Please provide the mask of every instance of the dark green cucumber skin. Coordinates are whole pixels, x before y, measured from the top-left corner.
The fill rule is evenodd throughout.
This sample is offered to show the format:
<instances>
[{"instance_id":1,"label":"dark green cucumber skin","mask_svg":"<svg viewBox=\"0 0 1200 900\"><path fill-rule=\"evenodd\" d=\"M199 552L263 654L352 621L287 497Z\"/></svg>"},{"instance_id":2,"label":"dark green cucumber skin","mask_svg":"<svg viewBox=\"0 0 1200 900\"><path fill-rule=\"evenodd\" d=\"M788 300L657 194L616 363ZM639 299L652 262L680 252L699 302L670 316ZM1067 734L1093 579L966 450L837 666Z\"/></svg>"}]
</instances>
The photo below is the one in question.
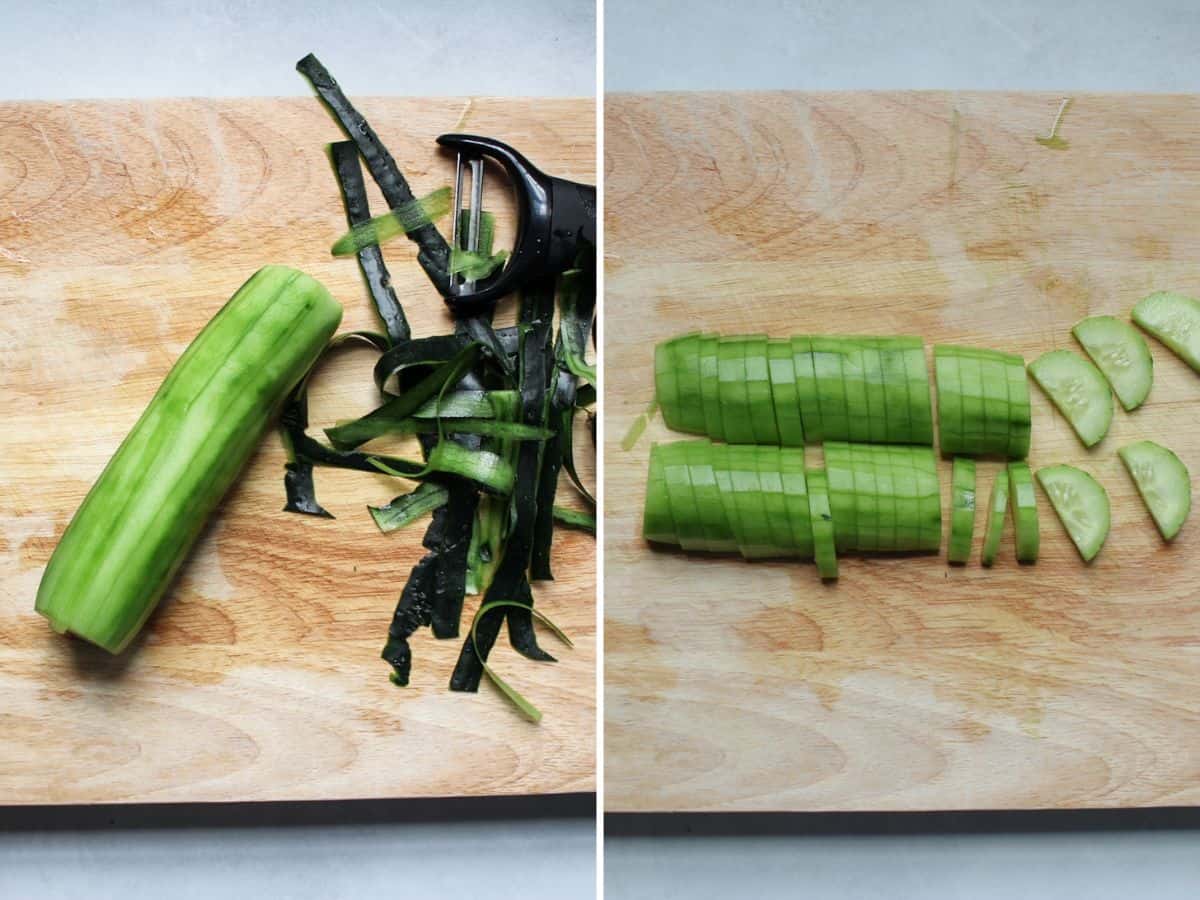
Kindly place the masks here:
<instances>
[{"instance_id":1,"label":"dark green cucumber skin","mask_svg":"<svg viewBox=\"0 0 1200 900\"><path fill-rule=\"evenodd\" d=\"M116 654L126 647L155 608L212 512L244 467L268 425L292 389L315 362L341 321L342 309L323 286L300 271L270 265L256 272L231 298L186 349L80 506L50 559L39 587L36 608L58 631L69 631Z\"/></svg>"}]
</instances>

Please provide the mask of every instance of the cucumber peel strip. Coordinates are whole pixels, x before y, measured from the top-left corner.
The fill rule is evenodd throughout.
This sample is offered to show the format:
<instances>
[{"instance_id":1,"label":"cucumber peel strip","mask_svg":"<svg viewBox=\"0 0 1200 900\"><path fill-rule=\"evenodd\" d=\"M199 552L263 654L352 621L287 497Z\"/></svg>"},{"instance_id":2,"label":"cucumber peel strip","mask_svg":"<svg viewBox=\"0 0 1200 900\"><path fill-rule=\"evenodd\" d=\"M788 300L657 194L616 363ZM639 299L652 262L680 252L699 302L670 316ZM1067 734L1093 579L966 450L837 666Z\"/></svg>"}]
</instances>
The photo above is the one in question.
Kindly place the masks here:
<instances>
[{"instance_id":1,"label":"cucumber peel strip","mask_svg":"<svg viewBox=\"0 0 1200 900\"><path fill-rule=\"evenodd\" d=\"M596 528L596 516L592 514L555 505L553 509L554 520L565 526L574 528L595 534Z\"/></svg>"},{"instance_id":2,"label":"cucumber peel strip","mask_svg":"<svg viewBox=\"0 0 1200 900\"><path fill-rule=\"evenodd\" d=\"M353 255L368 247L380 245L398 236L407 235L447 215L451 205L451 189L447 186L436 190L420 198L416 198L362 223L355 225L331 246L332 256L339 257Z\"/></svg>"},{"instance_id":3,"label":"cucumber peel strip","mask_svg":"<svg viewBox=\"0 0 1200 900\"><path fill-rule=\"evenodd\" d=\"M486 660L486 655L480 651L477 641L477 627L481 617L491 610L499 608L518 607L529 611L536 620L547 627L551 632L569 648L575 647L568 636L551 620L542 613L530 606L516 601L498 600L481 605L472 621L470 632L472 642L479 657L483 672L493 683L514 705L523 717L536 724L542 720L542 712L499 676Z\"/></svg>"},{"instance_id":4,"label":"cucumber peel strip","mask_svg":"<svg viewBox=\"0 0 1200 900\"><path fill-rule=\"evenodd\" d=\"M423 515L433 511L446 503L449 497L449 492L444 486L428 482L419 484L412 492L398 496L383 507L367 506L375 523L381 532L386 533L405 527Z\"/></svg>"}]
</instances>

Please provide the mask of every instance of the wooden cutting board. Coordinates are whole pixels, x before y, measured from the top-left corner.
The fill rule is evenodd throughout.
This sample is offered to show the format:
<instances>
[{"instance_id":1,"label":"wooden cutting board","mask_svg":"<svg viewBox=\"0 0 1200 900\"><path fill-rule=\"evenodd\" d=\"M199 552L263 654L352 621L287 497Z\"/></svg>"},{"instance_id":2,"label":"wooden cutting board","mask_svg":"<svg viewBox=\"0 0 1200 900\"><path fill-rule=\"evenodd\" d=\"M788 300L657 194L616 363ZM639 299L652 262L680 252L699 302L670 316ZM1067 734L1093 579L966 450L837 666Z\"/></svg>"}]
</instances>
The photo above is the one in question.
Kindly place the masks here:
<instances>
[{"instance_id":1,"label":"wooden cutting board","mask_svg":"<svg viewBox=\"0 0 1200 900\"><path fill-rule=\"evenodd\" d=\"M420 555L423 525L382 536L364 509L408 488L388 477L318 470L318 496L337 521L282 513L284 453L274 433L267 437L138 644L119 659L53 634L32 608L42 569L76 507L183 348L247 276L267 262L296 265L323 281L345 305L344 329L376 327L355 261L332 259L327 248L346 226L337 187L322 149L340 134L314 99L0 104L0 627L0 804L108 801L215 801L544 793L594 789L595 551L591 536L563 531L554 550L558 581L536 588L537 603L576 640L573 652L544 638L558 665L531 664L502 647L494 662L546 715L538 727L522 720L488 683L477 695L449 694L446 685L461 642L434 640L426 629L414 639L414 681L406 690L391 686L379 654L402 582ZM421 194L450 182L454 165L432 143L440 132L465 129L509 140L549 172L590 181L595 169L594 103L590 100L364 99L360 104ZM371 354L346 353L322 370L313 389L313 427L372 408ZM449 331L444 307L403 240L384 251L416 336ZM511 214L506 191L495 187L487 199L503 220Z\"/></svg>"},{"instance_id":2,"label":"wooden cutting board","mask_svg":"<svg viewBox=\"0 0 1200 900\"><path fill-rule=\"evenodd\" d=\"M823 586L810 563L758 563L649 550L639 534L649 444L674 438L658 421L631 453L618 441L651 398L654 342L685 331L902 333L1035 355L1073 345L1069 327L1087 313L1127 314L1137 299L1160 287L1200 294L1200 97L1077 95L1060 123L1061 148L1043 146L1062 99L1057 95L948 93L617 95L606 105L606 803L609 810L886 810L1177 805L1200 802L1200 525L1191 521L1173 546L1163 545L1115 452L1138 437L1162 441L1200 474L1200 377L1152 340L1156 379L1147 406L1131 415L1118 411L1107 439L1088 453L1035 387L1032 465L1071 462L1098 476L1111 496L1114 524L1107 545L1091 567L1081 562L1039 488L1043 558L1032 568L1016 565L1009 532L994 570L979 567L980 522L970 566L950 569L943 558L843 559L838 583ZM980 482L988 491L998 465L980 465ZM941 487L948 503L949 464L943 465Z\"/></svg>"}]
</instances>

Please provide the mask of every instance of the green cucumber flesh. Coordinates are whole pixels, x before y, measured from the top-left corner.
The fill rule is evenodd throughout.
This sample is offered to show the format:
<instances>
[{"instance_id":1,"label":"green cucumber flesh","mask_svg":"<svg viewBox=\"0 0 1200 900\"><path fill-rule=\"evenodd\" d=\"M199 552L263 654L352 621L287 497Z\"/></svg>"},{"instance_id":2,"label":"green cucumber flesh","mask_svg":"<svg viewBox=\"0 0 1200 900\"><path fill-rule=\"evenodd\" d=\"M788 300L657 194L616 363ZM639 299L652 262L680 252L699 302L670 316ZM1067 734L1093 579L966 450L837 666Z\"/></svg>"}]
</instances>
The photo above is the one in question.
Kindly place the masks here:
<instances>
[{"instance_id":1,"label":"green cucumber flesh","mask_svg":"<svg viewBox=\"0 0 1200 900\"><path fill-rule=\"evenodd\" d=\"M1089 563L1102 548L1110 530L1110 506L1107 492L1091 475L1073 466L1060 464L1040 468L1035 474L1056 513L1084 561Z\"/></svg>"},{"instance_id":2,"label":"green cucumber flesh","mask_svg":"<svg viewBox=\"0 0 1200 900\"><path fill-rule=\"evenodd\" d=\"M1036 563L1040 548L1040 531L1032 472L1025 462L1012 462L1008 466L1010 502L1012 507L1017 561L1024 563Z\"/></svg>"},{"instance_id":3,"label":"green cucumber flesh","mask_svg":"<svg viewBox=\"0 0 1200 900\"><path fill-rule=\"evenodd\" d=\"M957 456L953 461L951 503L951 528L948 549L948 562L964 565L969 559L974 531L976 500L976 462L972 459Z\"/></svg>"},{"instance_id":4,"label":"green cucumber flesh","mask_svg":"<svg viewBox=\"0 0 1200 900\"><path fill-rule=\"evenodd\" d=\"M1067 350L1056 350L1044 354L1030 364L1028 368L1031 375L1066 419L1085 446L1090 447L1100 442L1106 434L1113 418L1112 392L1106 379L1095 365L1075 352Z\"/></svg>"},{"instance_id":5,"label":"green cucumber flesh","mask_svg":"<svg viewBox=\"0 0 1200 900\"><path fill-rule=\"evenodd\" d=\"M1094 316L1083 319L1074 326L1072 333L1096 366L1107 379L1124 409L1130 412L1143 404L1153 384L1153 360L1144 337L1129 323L1111 316Z\"/></svg>"},{"instance_id":6,"label":"green cucumber flesh","mask_svg":"<svg viewBox=\"0 0 1200 900\"><path fill-rule=\"evenodd\" d=\"M1135 306L1132 312L1134 322L1168 347L1196 371L1200 372L1200 301L1174 292L1160 291L1148 295Z\"/></svg>"},{"instance_id":7,"label":"green cucumber flesh","mask_svg":"<svg viewBox=\"0 0 1200 900\"><path fill-rule=\"evenodd\" d=\"M1190 513L1191 503L1191 489L1190 474L1178 456L1162 445L1146 440L1124 446L1118 452L1164 539L1169 541L1175 538Z\"/></svg>"},{"instance_id":8,"label":"green cucumber flesh","mask_svg":"<svg viewBox=\"0 0 1200 900\"><path fill-rule=\"evenodd\" d=\"M322 352L341 320L342 308L321 284L301 272L282 266L266 266L249 278L187 347L87 495L52 554L37 592L36 608L58 632L67 631L117 654L133 639L160 600L213 511L252 455L272 417Z\"/></svg>"},{"instance_id":9,"label":"green cucumber flesh","mask_svg":"<svg viewBox=\"0 0 1200 900\"><path fill-rule=\"evenodd\" d=\"M997 556L1005 522L1007 518L1009 499L1009 473L1002 469L996 476L990 496L987 514L985 535L981 555L981 565L989 567L993 565Z\"/></svg>"},{"instance_id":10,"label":"green cucumber flesh","mask_svg":"<svg viewBox=\"0 0 1200 900\"><path fill-rule=\"evenodd\" d=\"M838 568L832 514L829 502L828 488L824 470L817 468L809 468L806 472L814 546L814 556L821 579L829 580L838 579Z\"/></svg>"}]
</instances>

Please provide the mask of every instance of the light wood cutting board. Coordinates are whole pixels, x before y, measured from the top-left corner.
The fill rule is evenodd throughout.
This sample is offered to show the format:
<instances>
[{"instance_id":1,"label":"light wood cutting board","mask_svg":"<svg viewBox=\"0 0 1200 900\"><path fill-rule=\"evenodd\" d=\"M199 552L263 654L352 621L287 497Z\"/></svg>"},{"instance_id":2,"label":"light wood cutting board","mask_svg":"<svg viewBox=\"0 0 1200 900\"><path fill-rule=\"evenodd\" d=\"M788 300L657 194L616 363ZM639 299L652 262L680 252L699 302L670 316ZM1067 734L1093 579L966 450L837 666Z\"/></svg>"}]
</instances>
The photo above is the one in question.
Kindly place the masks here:
<instances>
[{"instance_id":1,"label":"light wood cutting board","mask_svg":"<svg viewBox=\"0 0 1200 900\"><path fill-rule=\"evenodd\" d=\"M1060 126L1063 150L1042 146L1063 98L1054 95L921 93L772 94L611 96L606 105L606 805L609 810L875 810L1176 805L1200 803L1200 523L1191 521L1173 546L1164 546L1116 455L1117 447L1142 437L1163 441L1200 474L1200 377L1152 340L1156 379L1147 406L1131 415L1118 411L1107 439L1088 453L1035 387L1032 465L1072 462L1097 475L1112 497L1113 533L1092 566L1083 565L1039 488L1043 557L1034 567L1017 566L1009 532L991 572L978 566L981 520L970 566L950 569L943 558L843 559L838 583L823 586L810 563L760 563L651 551L639 536L646 466L650 443L674 438L658 421L631 453L618 442L651 397L653 343L684 331L902 333L1035 355L1073 345L1069 328L1089 312L1126 316L1137 299L1159 287L1200 294L1200 97L1076 95ZM980 465L980 484L988 491L998 464ZM940 479L948 503L949 464Z\"/></svg>"},{"instance_id":2,"label":"light wood cutting board","mask_svg":"<svg viewBox=\"0 0 1200 900\"><path fill-rule=\"evenodd\" d=\"M364 508L407 489L388 477L318 469L318 496L337 521L283 513L283 451L274 433L267 437L138 644L120 659L53 634L32 606L42 569L75 508L186 344L246 277L265 262L292 264L321 279L345 305L344 329L374 327L374 316L354 260L332 260L327 247L346 226L340 198L322 146L340 135L314 98L0 105L0 735L0 804L108 801L201 801L544 793L594 789L595 548L591 536L563 531L554 550L558 582L536 588L537 602L576 642L573 652L544 638L558 665L522 661L502 641L494 662L546 715L539 727L525 722L487 682L476 696L446 690L460 641L435 641L426 629L414 639L413 683L406 690L391 686L379 653L402 582L419 556L424 525L381 536ZM453 163L435 151L435 135L465 129L509 140L549 172L588 181L595 170L594 104L589 100L363 99L360 104L421 194L449 182ZM372 408L371 354L340 355L316 378L313 427ZM384 250L416 336L449 331L449 319L405 241ZM504 219L507 191L493 189L488 202Z\"/></svg>"}]
</instances>

